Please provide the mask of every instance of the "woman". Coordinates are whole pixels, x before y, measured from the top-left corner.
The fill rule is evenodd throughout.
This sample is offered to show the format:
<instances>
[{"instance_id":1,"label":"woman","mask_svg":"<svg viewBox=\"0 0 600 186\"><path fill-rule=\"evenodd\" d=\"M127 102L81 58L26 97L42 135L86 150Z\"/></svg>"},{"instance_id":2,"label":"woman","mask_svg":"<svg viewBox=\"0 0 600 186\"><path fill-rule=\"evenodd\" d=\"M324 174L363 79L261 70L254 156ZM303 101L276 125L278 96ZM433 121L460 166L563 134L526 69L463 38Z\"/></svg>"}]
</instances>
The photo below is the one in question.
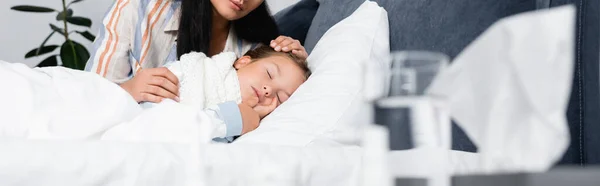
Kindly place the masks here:
<instances>
[{"instance_id":1,"label":"woman","mask_svg":"<svg viewBox=\"0 0 600 186\"><path fill-rule=\"evenodd\" d=\"M133 96L137 102L159 102L165 98L178 100L178 80L172 73L165 68L160 68L167 62L176 60L182 55L193 51L206 53L210 56L226 51L235 52L239 58L247 51L261 43L273 47L276 51L291 52L304 60L308 55L300 42L291 38L279 35L277 25L271 16L264 0L117 0L103 20L104 26L95 42L90 59L86 66L86 71L94 72L118 84Z\"/></svg>"}]
</instances>

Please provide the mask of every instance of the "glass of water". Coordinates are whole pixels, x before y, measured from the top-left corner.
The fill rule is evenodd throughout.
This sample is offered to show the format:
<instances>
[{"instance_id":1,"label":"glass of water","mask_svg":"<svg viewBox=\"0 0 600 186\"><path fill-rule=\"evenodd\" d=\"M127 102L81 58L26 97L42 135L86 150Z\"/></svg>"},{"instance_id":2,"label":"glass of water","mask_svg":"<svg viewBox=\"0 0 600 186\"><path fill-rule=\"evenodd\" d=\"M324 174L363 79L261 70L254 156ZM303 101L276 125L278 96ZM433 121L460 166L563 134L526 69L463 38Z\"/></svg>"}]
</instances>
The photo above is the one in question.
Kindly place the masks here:
<instances>
[{"instance_id":1,"label":"glass of water","mask_svg":"<svg viewBox=\"0 0 600 186\"><path fill-rule=\"evenodd\" d=\"M446 148L450 148L450 121L444 101L439 99L430 97L425 94L427 89L439 72L443 70L449 63L449 57L441 53L422 51L402 51L392 53L391 58L391 66L387 73L389 76L389 84L387 87L387 96L375 102L375 122L387 126L390 132L390 150L402 150L425 146L433 146Z\"/></svg>"},{"instance_id":2,"label":"glass of water","mask_svg":"<svg viewBox=\"0 0 600 186\"><path fill-rule=\"evenodd\" d=\"M438 73L448 65L449 59L446 55L439 53L423 51L402 51L398 52L392 53L391 58L391 63L389 92L388 97L399 96L416 96L423 95L426 89Z\"/></svg>"}]
</instances>

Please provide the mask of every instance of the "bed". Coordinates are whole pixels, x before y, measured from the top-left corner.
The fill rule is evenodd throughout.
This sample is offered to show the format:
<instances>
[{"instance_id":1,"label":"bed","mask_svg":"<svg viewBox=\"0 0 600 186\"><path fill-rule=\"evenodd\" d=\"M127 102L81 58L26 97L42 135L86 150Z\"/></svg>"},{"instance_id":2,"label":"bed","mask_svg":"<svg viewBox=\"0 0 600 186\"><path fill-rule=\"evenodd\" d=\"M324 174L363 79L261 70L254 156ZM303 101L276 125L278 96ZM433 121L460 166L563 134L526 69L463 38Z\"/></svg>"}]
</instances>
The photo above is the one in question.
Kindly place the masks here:
<instances>
[{"instance_id":1,"label":"bed","mask_svg":"<svg viewBox=\"0 0 600 186\"><path fill-rule=\"evenodd\" d=\"M47 140L0 139L0 184L5 185L172 185L309 185L366 185L373 177L365 177L365 167L371 165L370 158L379 157L389 163L387 168L378 170L383 174L398 177L427 177L437 171L453 174L466 174L476 172L481 168L481 154L447 149L431 148L388 152L381 148L382 153L374 155L363 146L365 129L368 129L373 113L368 100L382 95L385 78L378 76L387 68L390 50L413 49L431 44L426 41L410 46L405 43L390 42L402 37L396 30L407 12L398 13L399 7L407 1L381 0L376 2L354 1L343 4L349 8L334 8L340 1L323 1L319 0L320 4L309 20L311 26L307 28L305 44L310 52L308 62L313 74L306 83L301 86L294 95L264 120L258 129L239 138L233 144L217 144L208 142L188 143L167 143L158 141L80 140L53 139ZM439 43L436 47L426 48L454 54L461 44ZM293 16L296 7L314 7L310 0L303 0L297 5L281 12L280 17ZM483 24L470 32L464 33L475 38L487 25ZM416 10L424 11L429 8L422 4ZM423 33L440 31L420 28ZM445 167L436 167L440 164L427 162L444 162ZM497 18L484 19L490 24ZM444 12L450 16L458 12ZM408 15L421 15L417 11ZM448 35L436 36L442 39ZM492 0L484 2L500 3ZM330 13L339 11L339 15ZM432 154L439 154L433 158Z\"/></svg>"}]
</instances>

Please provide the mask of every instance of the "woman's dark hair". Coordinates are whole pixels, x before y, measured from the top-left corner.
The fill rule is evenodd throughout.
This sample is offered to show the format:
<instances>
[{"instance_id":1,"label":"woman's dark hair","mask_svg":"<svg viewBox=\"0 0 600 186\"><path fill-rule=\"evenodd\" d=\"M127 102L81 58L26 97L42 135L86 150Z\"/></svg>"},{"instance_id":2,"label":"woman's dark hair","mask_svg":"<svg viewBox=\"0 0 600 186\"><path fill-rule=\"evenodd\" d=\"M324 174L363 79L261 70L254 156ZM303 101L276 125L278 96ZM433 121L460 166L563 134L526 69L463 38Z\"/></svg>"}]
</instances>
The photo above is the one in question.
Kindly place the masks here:
<instances>
[{"instance_id":1,"label":"woman's dark hair","mask_svg":"<svg viewBox=\"0 0 600 186\"><path fill-rule=\"evenodd\" d=\"M198 52L208 53L210 44L212 25L212 14L213 8L210 0L182 0L181 7L181 16L177 39L177 54L178 58L185 54L193 51ZM265 0L253 11L244 17L232 22L233 29L238 38L254 43L261 43L269 46L270 41L279 36L279 31L276 22L270 14Z\"/></svg>"}]
</instances>

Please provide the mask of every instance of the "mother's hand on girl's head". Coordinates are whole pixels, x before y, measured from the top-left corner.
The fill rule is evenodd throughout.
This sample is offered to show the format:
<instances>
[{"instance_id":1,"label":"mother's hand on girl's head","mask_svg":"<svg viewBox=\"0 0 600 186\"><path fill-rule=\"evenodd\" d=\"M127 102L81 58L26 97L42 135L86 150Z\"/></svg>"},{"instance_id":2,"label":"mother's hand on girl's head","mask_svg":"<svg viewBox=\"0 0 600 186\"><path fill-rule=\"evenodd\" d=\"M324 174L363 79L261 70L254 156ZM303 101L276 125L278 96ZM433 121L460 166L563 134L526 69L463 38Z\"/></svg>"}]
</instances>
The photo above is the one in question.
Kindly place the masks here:
<instances>
[{"instance_id":1,"label":"mother's hand on girl's head","mask_svg":"<svg viewBox=\"0 0 600 186\"><path fill-rule=\"evenodd\" d=\"M284 36L280 36L274 40L271 41L270 46L276 50L274 51L283 52L290 52L300 58L305 59L309 56L305 49L298 40L296 40L290 37Z\"/></svg>"},{"instance_id":2,"label":"mother's hand on girl's head","mask_svg":"<svg viewBox=\"0 0 600 186\"><path fill-rule=\"evenodd\" d=\"M165 98L171 99L179 102L179 81L177 77L170 71L164 67L159 68L155 68L143 69L136 73L134 77L128 81L119 85L124 89L138 102L152 102L157 103L161 101Z\"/></svg>"}]
</instances>

